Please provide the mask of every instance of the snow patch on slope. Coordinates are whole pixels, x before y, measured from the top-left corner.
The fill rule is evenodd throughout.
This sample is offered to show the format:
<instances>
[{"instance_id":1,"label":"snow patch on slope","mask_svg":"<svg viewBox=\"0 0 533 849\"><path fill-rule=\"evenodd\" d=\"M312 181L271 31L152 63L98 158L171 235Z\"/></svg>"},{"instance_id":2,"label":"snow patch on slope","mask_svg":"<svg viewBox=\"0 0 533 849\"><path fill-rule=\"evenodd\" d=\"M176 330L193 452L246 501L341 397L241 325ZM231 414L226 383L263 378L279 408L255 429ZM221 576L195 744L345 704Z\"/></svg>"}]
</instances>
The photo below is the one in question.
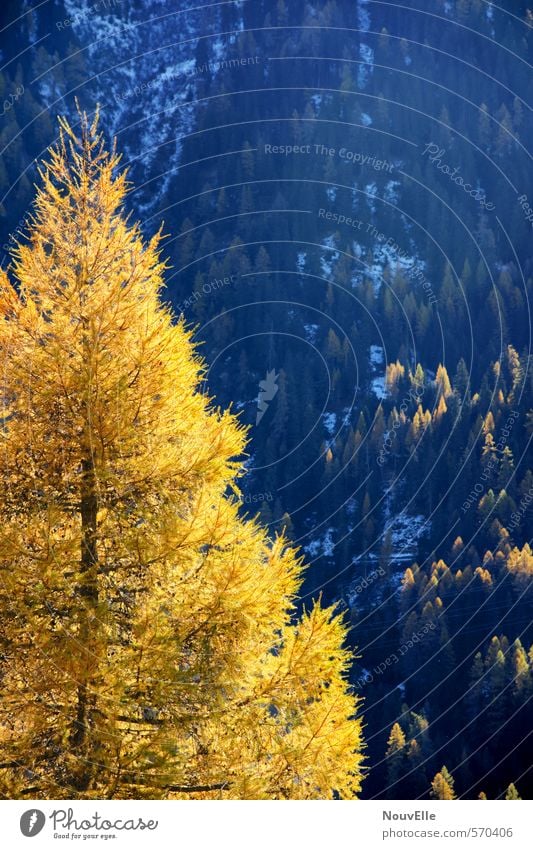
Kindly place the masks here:
<instances>
[{"instance_id":1,"label":"snow patch on slope","mask_svg":"<svg viewBox=\"0 0 533 849\"><path fill-rule=\"evenodd\" d=\"M333 539L334 527L328 527L322 537L319 537L304 546L304 551L311 557L316 558L321 556L328 557L333 557L335 546Z\"/></svg>"}]
</instances>

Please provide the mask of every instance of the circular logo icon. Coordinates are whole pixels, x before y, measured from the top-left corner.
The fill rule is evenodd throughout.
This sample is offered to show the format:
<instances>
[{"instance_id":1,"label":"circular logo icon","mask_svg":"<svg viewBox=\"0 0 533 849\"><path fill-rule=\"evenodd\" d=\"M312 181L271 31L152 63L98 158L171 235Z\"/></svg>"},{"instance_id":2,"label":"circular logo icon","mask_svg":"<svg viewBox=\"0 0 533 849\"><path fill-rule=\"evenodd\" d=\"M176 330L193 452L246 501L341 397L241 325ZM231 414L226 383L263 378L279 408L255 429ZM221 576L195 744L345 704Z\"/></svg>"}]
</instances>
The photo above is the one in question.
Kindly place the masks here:
<instances>
[{"instance_id":1,"label":"circular logo icon","mask_svg":"<svg viewBox=\"0 0 533 849\"><path fill-rule=\"evenodd\" d=\"M33 837L40 833L44 826L46 821L45 813L37 809L30 809L22 814L20 821L20 828L23 835L27 837Z\"/></svg>"}]
</instances>

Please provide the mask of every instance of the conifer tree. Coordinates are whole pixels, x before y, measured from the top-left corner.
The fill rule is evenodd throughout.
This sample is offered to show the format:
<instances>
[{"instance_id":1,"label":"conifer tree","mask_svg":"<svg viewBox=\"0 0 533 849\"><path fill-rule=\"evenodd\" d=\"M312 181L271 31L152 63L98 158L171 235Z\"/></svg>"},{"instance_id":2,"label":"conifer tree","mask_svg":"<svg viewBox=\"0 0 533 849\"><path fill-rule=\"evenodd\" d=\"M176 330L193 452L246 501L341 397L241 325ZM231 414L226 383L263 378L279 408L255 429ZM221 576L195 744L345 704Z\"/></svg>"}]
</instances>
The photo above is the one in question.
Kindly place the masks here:
<instances>
[{"instance_id":1,"label":"conifer tree","mask_svg":"<svg viewBox=\"0 0 533 849\"><path fill-rule=\"evenodd\" d=\"M438 395L447 399L452 393L451 385L446 368L441 364L439 364L436 375L436 382L438 393Z\"/></svg>"},{"instance_id":2,"label":"conifer tree","mask_svg":"<svg viewBox=\"0 0 533 849\"><path fill-rule=\"evenodd\" d=\"M507 789L505 798L507 801L514 800L521 800L521 799L515 786L513 783L510 783Z\"/></svg>"},{"instance_id":3,"label":"conifer tree","mask_svg":"<svg viewBox=\"0 0 533 849\"><path fill-rule=\"evenodd\" d=\"M518 637L513 644L511 660L511 672L513 684L513 690L515 695L518 699L527 698L531 690L531 673L527 655Z\"/></svg>"},{"instance_id":4,"label":"conifer tree","mask_svg":"<svg viewBox=\"0 0 533 849\"><path fill-rule=\"evenodd\" d=\"M432 790L431 788L430 795L434 798L440 800L455 800L456 796L454 792L454 782L453 778L445 766L443 766L440 772L436 774L431 784Z\"/></svg>"},{"instance_id":5,"label":"conifer tree","mask_svg":"<svg viewBox=\"0 0 533 849\"><path fill-rule=\"evenodd\" d=\"M272 542L257 523L239 518L238 502L244 432L232 414L215 409L201 388L204 370L182 321L176 323L162 299L163 272L159 234L146 243L122 211L127 184L115 152L107 153L96 124L80 114L81 137L62 119L60 141L43 168L28 242L15 250L16 290L3 273L0 291L0 345L2 368L2 481L0 485L0 609L1 613L0 794L12 798L323 798L355 796L361 784L361 723L345 678L351 654L342 647L346 629L336 613L317 604L294 622L295 599L302 579L302 562L281 537Z\"/></svg>"},{"instance_id":6,"label":"conifer tree","mask_svg":"<svg viewBox=\"0 0 533 849\"><path fill-rule=\"evenodd\" d=\"M392 727L388 740L386 754L388 783L391 787L391 794L393 798L397 797L397 790L394 786L398 781L405 768L406 754L406 740L405 735L400 725L396 722Z\"/></svg>"},{"instance_id":7,"label":"conifer tree","mask_svg":"<svg viewBox=\"0 0 533 849\"><path fill-rule=\"evenodd\" d=\"M478 716L481 711L483 702L483 680L485 671L481 652L476 652L470 673L469 683L469 687L466 693L466 703L469 716L473 717ZM474 728L474 733L478 734L478 729Z\"/></svg>"}]
</instances>

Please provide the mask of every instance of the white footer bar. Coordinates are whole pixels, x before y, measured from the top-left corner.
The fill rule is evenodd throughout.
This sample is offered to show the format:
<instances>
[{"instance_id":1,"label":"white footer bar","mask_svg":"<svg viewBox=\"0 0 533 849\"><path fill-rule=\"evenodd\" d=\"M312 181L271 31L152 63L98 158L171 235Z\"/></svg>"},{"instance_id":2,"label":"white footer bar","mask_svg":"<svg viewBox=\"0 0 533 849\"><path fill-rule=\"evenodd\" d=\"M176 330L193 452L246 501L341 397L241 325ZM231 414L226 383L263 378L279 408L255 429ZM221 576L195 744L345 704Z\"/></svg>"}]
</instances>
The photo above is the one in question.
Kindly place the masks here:
<instances>
[{"instance_id":1,"label":"white footer bar","mask_svg":"<svg viewBox=\"0 0 533 849\"><path fill-rule=\"evenodd\" d=\"M131 847L173 847L225 849L298 849L304 847L323 849L373 849L377 847L424 849L443 847L496 847L506 849L523 849L533 846L532 801L512 803L508 801L401 802L358 801L350 802L165 801L161 802L143 801L1 801L0 806L1 825L0 844L8 849L23 846L35 849L62 845L109 846L124 849Z\"/></svg>"}]
</instances>

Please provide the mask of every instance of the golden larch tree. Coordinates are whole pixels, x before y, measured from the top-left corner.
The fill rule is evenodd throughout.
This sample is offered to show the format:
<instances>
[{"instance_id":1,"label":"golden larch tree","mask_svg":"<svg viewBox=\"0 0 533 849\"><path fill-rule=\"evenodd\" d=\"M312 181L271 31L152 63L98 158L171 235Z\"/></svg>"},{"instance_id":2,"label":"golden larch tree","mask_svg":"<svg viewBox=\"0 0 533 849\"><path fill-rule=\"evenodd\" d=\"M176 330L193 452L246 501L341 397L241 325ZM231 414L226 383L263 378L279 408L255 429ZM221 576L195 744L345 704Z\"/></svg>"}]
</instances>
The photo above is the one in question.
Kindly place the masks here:
<instances>
[{"instance_id":1,"label":"golden larch tree","mask_svg":"<svg viewBox=\"0 0 533 849\"><path fill-rule=\"evenodd\" d=\"M505 800L509 801L512 800L521 800L521 799L515 786L514 783L510 783L506 791Z\"/></svg>"},{"instance_id":2,"label":"golden larch tree","mask_svg":"<svg viewBox=\"0 0 533 849\"><path fill-rule=\"evenodd\" d=\"M431 784L430 796L435 799L440 800L455 800L456 796L454 790L454 779L445 766L443 766L441 770L435 776Z\"/></svg>"},{"instance_id":3,"label":"golden larch tree","mask_svg":"<svg viewBox=\"0 0 533 849\"><path fill-rule=\"evenodd\" d=\"M162 299L163 275L159 233L147 243L122 210L128 186L115 151L107 152L96 122L81 114L79 134L61 119L60 138L43 167L27 241L16 246L12 265L15 287L2 272L0 292L0 352L2 396L0 515L0 794L12 798L350 798L360 790L362 741L358 701L345 680L352 654L344 647L345 626L334 610L317 605L294 618L303 562L281 537L272 542L258 524L239 516L238 501L245 433L232 414L215 409L203 390L205 371L182 321L176 321Z\"/></svg>"}]
</instances>

